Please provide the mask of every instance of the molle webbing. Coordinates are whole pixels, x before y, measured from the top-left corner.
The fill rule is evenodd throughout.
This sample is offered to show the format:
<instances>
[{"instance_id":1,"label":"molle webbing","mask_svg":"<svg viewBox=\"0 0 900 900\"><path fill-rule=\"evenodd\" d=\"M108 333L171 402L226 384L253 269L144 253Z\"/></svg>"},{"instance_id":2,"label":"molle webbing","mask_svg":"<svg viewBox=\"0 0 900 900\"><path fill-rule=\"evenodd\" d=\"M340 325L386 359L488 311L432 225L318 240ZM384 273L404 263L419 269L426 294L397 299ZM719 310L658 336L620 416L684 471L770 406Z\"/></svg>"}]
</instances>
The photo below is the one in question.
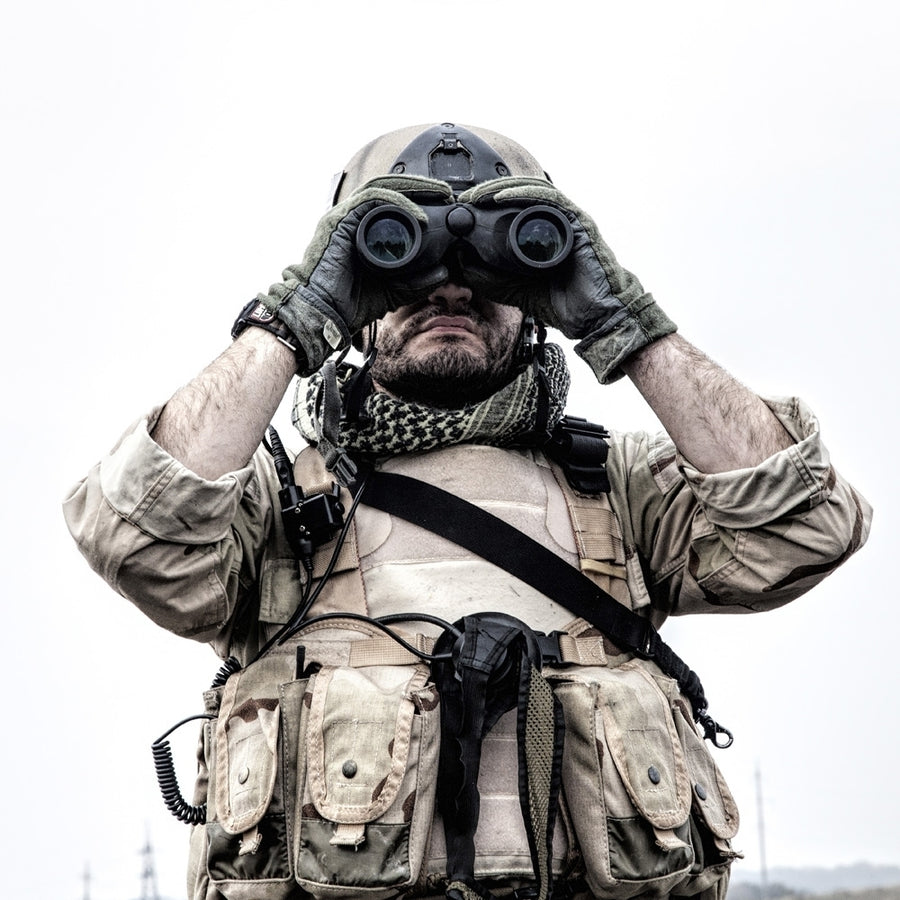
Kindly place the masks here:
<instances>
[{"instance_id":1,"label":"molle webbing","mask_svg":"<svg viewBox=\"0 0 900 900\"><path fill-rule=\"evenodd\" d=\"M624 545L618 520L606 492L587 494L574 490L565 473L560 463L548 459L550 469L566 502L575 539L581 572L601 589L627 608L633 608L631 596L628 585Z\"/></svg>"}]
</instances>

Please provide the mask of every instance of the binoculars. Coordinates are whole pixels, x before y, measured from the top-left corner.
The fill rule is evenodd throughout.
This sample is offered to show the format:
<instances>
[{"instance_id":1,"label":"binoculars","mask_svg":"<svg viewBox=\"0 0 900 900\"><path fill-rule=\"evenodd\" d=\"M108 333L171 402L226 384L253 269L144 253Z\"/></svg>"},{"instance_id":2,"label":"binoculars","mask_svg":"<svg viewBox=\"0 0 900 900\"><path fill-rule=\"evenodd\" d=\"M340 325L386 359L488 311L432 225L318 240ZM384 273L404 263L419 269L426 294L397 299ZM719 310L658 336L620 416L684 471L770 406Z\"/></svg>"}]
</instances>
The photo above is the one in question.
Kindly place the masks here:
<instances>
[{"instance_id":1,"label":"binoculars","mask_svg":"<svg viewBox=\"0 0 900 900\"><path fill-rule=\"evenodd\" d=\"M390 204L374 207L361 220L356 236L356 247L359 257L369 268L386 275L400 275L426 269L437 264L451 248L463 248L474 252L484 264L502 271L522 273L553 269L568 259L573 243L573 232L567 217L555 207L537 204L518 209L484 209L458 203L448 206L423 206L428 222L422 223L401 207Z\"/></svg>"}]
</instances>

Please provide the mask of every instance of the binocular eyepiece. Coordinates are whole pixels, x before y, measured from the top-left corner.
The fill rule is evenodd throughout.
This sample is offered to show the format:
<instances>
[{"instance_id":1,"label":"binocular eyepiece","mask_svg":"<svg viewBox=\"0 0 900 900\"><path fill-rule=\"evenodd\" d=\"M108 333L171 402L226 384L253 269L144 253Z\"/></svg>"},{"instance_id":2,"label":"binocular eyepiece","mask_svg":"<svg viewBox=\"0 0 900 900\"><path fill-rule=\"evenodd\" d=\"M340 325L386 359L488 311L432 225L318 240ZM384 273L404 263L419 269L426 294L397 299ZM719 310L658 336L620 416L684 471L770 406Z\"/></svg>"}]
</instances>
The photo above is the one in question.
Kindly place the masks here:
<instances>
[{"instance_id":1,"label":"binocular eyepiece","mask_svg":"<svg viewBox=\"0 0 900 900\"><path fill-rule=\"evenodd\" d=\"M473 250L484 263L498 269L518 273L551 269L566 261L574 242L571 224L563 213L551 206L538 204L519 209L482 209L464 204L422 207L429 219L423 224L400 206L389 204L373 208L361 220L356 236L356 246L359 257L369 267L384 274L401 274L425 269L438 263L452 246L461 245Z\"/></svg>"}]
</instances>

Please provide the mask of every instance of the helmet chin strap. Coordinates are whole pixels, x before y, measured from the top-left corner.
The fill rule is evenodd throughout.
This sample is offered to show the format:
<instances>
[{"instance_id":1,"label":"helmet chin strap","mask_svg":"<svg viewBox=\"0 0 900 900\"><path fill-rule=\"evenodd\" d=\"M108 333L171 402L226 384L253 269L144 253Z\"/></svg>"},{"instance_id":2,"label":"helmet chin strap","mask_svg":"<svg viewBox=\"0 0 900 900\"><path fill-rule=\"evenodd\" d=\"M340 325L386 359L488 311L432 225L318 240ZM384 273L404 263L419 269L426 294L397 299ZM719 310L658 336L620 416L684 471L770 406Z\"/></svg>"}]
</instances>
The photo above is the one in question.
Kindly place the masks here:
<instances>
[{"instance_id":1,"label":"helmet chin strap","mask_svg":"<svg viewBox=\"0 0 900 900\"><path fill-rule=\"evenodd\" d=\"M530 366L533 370L538 392L536 413L534 427L531 432L522 436L522 443L535 446L541 446L547 442L552 434L549 421L551 402L549 381L546 369L546 357L545 344L547 333L545 324L531 316L526 316L523 321L519 339L519 346L517 350L515 371L517 374Z\"/></svg>"},{"instance_id":2,"label":"helmet chin strap","mask_svg":"<svg viewBox=\"0 0 900 900\"><path fill-rule=\"evenodd\" d=\"M378 350L376 341L377 333L377 322L372 322L368 327L368 334L364 341L360 335L360 341L357 349L361 350L364 354L363 362L353 373L347 381L343 399L342 414L342 420L349 422L365 422L367 418L364 408L365 399L374 391L374 386L371 376L371 369L377 356Z\"/></svg>"},{"instance_id":3,"label":"helmet chin strap","mask_svg":"<svg viewBox=\"0 0 900 900\"><path fill-rule=\"evenodd\" d=\"M540 363L544 364L544 346L547 335L546 326L532 316L526 316L523 320L519 336L519 343L515 359L518 370L533 363L535 357L539 357Z\"/></svg>"}]
</instances>

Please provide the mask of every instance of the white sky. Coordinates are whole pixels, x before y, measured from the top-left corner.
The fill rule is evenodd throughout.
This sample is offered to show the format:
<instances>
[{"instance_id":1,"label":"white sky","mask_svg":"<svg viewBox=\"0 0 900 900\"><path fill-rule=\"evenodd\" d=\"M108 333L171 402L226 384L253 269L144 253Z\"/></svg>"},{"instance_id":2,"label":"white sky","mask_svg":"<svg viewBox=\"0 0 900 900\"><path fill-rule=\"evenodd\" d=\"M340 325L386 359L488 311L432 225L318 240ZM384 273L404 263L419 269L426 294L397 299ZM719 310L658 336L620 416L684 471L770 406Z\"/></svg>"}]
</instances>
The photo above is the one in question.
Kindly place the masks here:
<instances>
[{"instance_id":1,"label":"white sky","mask_svg":"<svg viewBox=\"0 0 900 900\"><path fill-rule=\"evenodd\" d=\"M218 666L212 652L159 631L87 570L65 531L59 507L63 495L135 417L165 398L223 348L240 305L299 258L325 203L330 176L369 138L401 125L451 120L504 131L533 150L562 190L593 215L620 259L638 274L687 336L761 393L802 395L817 411L835 463L877 507L870 544L825 584L783 611L755 617L707 617L669 623L664 635L702 676L716 716L737 734L733 749L716 755L743 807L744 869L759 867L754 769L762 767L769 865L900 862L897 685L900 675L894 566L898 533L896 348L900 181L900 7L886 2L552 2L358 2L33 0L7 9L0 32L3 292L9 314L3 359L4 410L2 540L6 618L1 647L6 734L2 743L4 896L63 899L82 896L81 872L90 863L93 900L119 900L140 895L140 846L152 835L161 893L181 897L187 830L161 807L148 744L176 721L201 709L200 696ZM619 428L653 427L653 419L629 384L601 389L578 360L570 410ZM174 746L183 788L190 790L194 730Z\"/></svg>"}]
</instances>

